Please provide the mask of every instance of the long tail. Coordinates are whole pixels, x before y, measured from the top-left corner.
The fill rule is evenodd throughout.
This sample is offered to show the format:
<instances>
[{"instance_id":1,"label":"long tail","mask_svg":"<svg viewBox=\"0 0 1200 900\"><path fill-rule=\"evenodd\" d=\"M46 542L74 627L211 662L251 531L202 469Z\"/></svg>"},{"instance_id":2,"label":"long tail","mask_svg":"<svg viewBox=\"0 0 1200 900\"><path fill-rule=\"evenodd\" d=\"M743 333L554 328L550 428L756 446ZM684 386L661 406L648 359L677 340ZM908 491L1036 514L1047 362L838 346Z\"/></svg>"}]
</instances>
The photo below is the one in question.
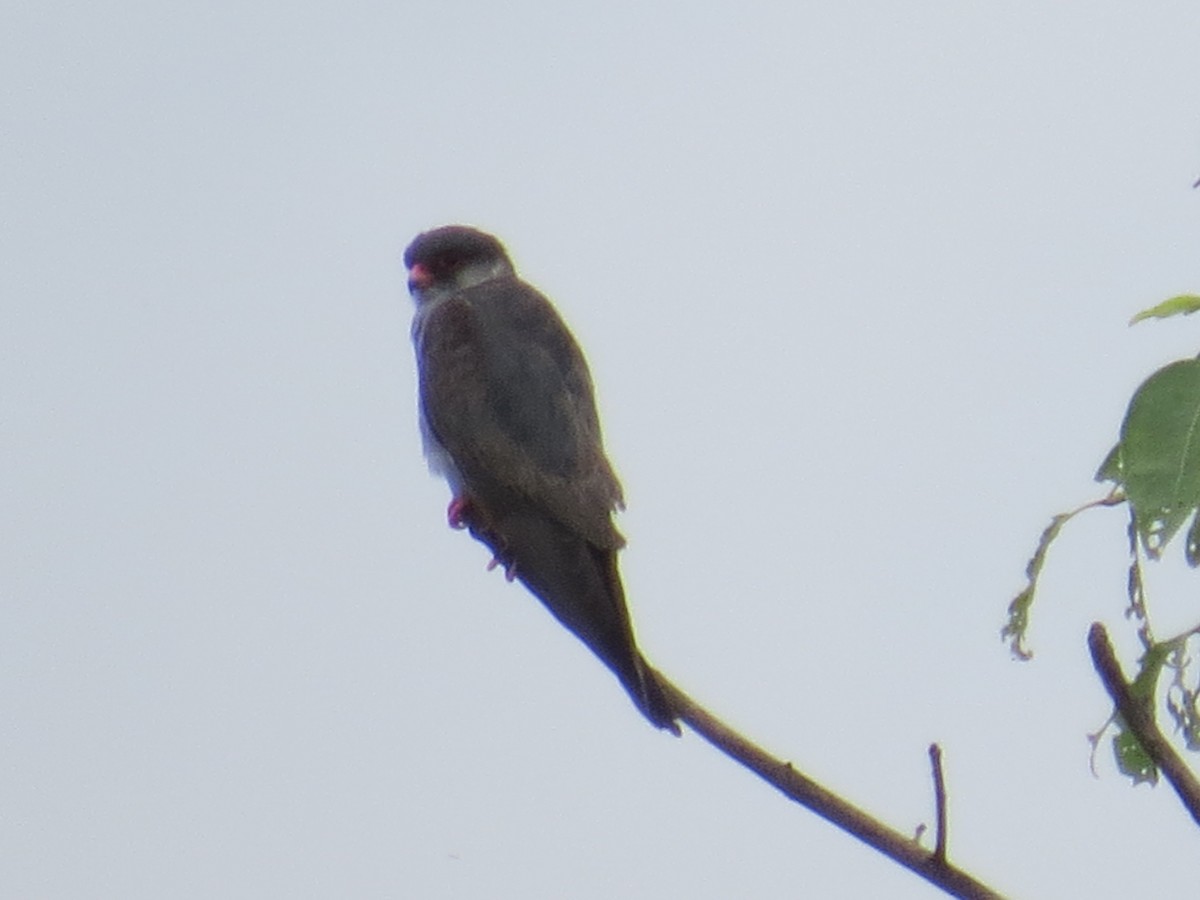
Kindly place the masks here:
<instances>
[{"instance_id":1,"label":"long tail","mask_svg":"<svg viewBox=\"0 0 1200 900\"><path fill-rule=\"evenodd\" d=\"M636 704L646 717L656 726L669 731L678 737L681 732L676 720L679 716L678 712L673 708L659 682L658 676L639 653L637 659L639 674L636 695L633 686L622 676L622 681Z\"/></svg>"},{"instance_id":2,"label":"long tail","mask_svg":"<svg viewBox=\"0 0 1200 900\"><path fill-rule=\"evenodd\" d=\"M491 548L497 559L531 590L562 624L582 640L620 680L636 705L654 725L679 735L678 715L672 708L654 672L637 650L616 561L616 551L597 547L563 524L535 510L511 510L500 520L491 520L486 528L471 522L471 534Z\"/></svg>"}]
</instances>

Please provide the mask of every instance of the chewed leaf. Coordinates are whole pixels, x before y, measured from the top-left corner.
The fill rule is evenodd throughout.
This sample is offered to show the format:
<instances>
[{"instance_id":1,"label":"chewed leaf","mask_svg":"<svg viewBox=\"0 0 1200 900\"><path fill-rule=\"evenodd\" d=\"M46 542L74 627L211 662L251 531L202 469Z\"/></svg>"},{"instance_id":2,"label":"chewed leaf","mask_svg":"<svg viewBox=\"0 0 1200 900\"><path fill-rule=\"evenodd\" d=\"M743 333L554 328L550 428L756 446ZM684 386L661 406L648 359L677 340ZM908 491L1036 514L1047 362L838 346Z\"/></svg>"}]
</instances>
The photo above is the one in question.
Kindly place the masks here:
<instances>
[{"instance_id":1,"label":"chewed leaf","mask_svg":"<svg viewBox=\"0 0 1200 900\"><path fill-rule=\"evenodd\" d=\"M1138 313L1130 321L1130 326L1148 318L1166 318L1178 315L1189 315L1200 310L1200 295L1185 294L1176 296Z\"/></svg>"},{"instance_id":2,"label":"chewed leaf","mask_svg":"<svg viewBox=\"0 0 1200 900\"><path fill-rule=\"evenodd\" d=\"M1010 641L1010 647L1014 656L1023 660L1032 659L1032 653L1025 645L1031 608L1034 600L1039 578L1049 549L1065 524L1083 511L1097 507L1112 506L1125 502L1124 495L1115 490L1107 496L1086 504L1068 512L1055 515L1043 532L1033 554L1026 567L1027 585L1011 602L1008 608L1008 620L1001 632L1001 638Z\"/></svg>"},{"instance_id":3,"label":"chewed leaf","mask_svg":"<svg viewBox=\"0 0 1200 900\"><path fill-rule=\"evenodd\" d=\"M1175 362L1157 371L1139 387L1130 403L1121 431L1119 460L1121 479L1133 510L1137 531L1148 554L1154 559L1200 504L1200 360L1190 359Z\"/></svg>"},{"instance_id":4,"label":"chewed leaf","mask_svg":"<svg viewBox=\"0 0 1200 900\"><path fill-rule=\"evenodd\" d=\"M1115 759L1120 771L1132 780L1135 785L1141 783L1157 784L1158 778L1158 770L1152 759L1132 731L1127 730L1119 723L1119 729L1113 740L1113 747Z\"/></svg>"},{"instance_id":5,"label":"chewed leaf","mask_svg":"<svg viewBox=\"0 0 1200 900\"><path fill-rule=\"evenodd\" d=\"M1185 558L1189 566L1194 568L1200 565L1200 516L1196 516L1193 520L1192 524L1188 532L1185 547Z\"/></svg>"},{"instance_id":6,"label":"chewed leaf","mask_svg":"<svg viewBox=\"0 0 1200 900\"><path fill-rule=\"evenodd\" d=\"M1024 645L1029 622L1029 614L1035 595L1038 579L1045 562L1047 552L1064 525L1081 510L1055 515L1049 525L1044 529L1033 554L1026 567L1027 586L1011 601L1008 609L1009 617L1008 621L1001 631L1001 638L1010 640L1010 647L1014 656L1023 660L1032 659L1032 654Z\"/></svg>"}]
</instances>

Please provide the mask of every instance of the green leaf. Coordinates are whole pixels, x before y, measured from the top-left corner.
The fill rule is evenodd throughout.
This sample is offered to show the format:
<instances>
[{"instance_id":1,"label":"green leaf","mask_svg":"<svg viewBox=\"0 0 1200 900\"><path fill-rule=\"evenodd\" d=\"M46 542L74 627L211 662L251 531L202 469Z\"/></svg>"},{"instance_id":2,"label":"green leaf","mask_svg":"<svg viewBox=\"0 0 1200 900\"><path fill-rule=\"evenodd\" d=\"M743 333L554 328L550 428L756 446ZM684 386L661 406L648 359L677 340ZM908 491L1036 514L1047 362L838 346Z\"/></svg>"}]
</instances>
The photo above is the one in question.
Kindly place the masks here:
<instances>
[{"instance_id":1,"label":"green leaf","mask_svg":"<svg viewBox=\"0 0 1200 900\"><path fill-rule=\"evenodd\" d=\"M1135 785L1144 782L1156 785L1158 778L1158 770L1152 759L1134 733L1128 729L1124 720L1118 715L1115 721L1118 730L1113 740L1113 746L1117 764L1121 772L1132 779ZM1129 686L1130 692L1137 703L1148 709L1153 707L1157 680L1172 651L1172 642L1151 646L1139 661L1139 671Z\"/></svg>"},{"instance_id":2,"label":"green leaf","mask_svg":"<svg viewBox=\"0 0 1200 900\"><path fill-rule=\"evenodd\" d=\"M1149 709L1153 703L1157 681L1164 665L1177 646L1177 641L1166 641L1152 645L1139 661L1139 671L1130 684L1130 694Z\"/></svg>"},{"instance_id":3,"label":"green leaf","mask_svg":"<svg viewBox=\"0 0 1200 900\"><path fill-rule=\"evenodd\" d=\"M1171 642L1175 645L1169 663L1174 674L1167 691L1166 702L1167 710L1174 722L1177 730L1183 737L1189 750L1194 751L1200 750L1200 687L1188 680L1187 671L1192 665L1192 660L1186 651L1186 644L1198 631L1194 629Z\"/></svg>"},{"instance_id":4,"label":"green leaf","mask_svg":"<svg viewBox=\"0 0 1200 900\"><path fill-rule=\"evenodd\" d=\"M1032 658L1032 653L1025 645L1031 608L1034 600L1040 575L1050 547L1066 523L1084 511L1097 507L1114 506L1125 502L1125 495L1115 489L1107 496L1088 503L1068 512L1055 515L1043 532L1025 570L1027 581L1026 587L1010 602L1008 609L1008 620L1000 632L1001 639L1010 641L1011 652L1019 659L1028 660Z\"/></svg>"},{"instance_id":5,"label":"green leaf","mask_svg":"<svg viewBox=\"0 0 1200 900\"><path fill-rule=\"evenodd\" d=\"M1001 639L1010 640L1010 648L1013 655L1022 660L1032 659L1032 652L1025 647L1025 639L1028 627L1030 609L1034 600L1037 584L1049 547L1066 523L1082 510L1075 510L1070 512L1055 515L1048 526L1044 529L1033 554L1026 567L1027 586L1011 601L1008 609L1009 619L1001 631Z\"/></svg>"},{"instance_id":6,"label":"green leaf","mask_svg":"<svg viewBox=\"0 0 1200 900\"><path fill-rule=\"evenodd\" d=\"M1155 558L1200 504L1200 360L1190 359L1175 362L1155 372L1136 391L1130 403L1121 431L1119 460L1125 491L1134 513L1136 529L1149 556Z\"/></svg>"},{"instance_id":7,"label":"green leaf","mask_svg":"<svg viewBox=\"0 0 1200 900\"><path fill-rule=\"evenodd\" d=\"M1146 594L1140 557L1136 552L1136 543L1134 543L1128 571L1127 584L1127 596L1130 604L1126 612L1126 617L1142 623L1139 633L1144 629L1149 629L1146 620ZM1152 644L1147 630L1144 644L1148 649ZM1132 542L1137 540L1131 522L1130 531Z\"/></svg>"},{"instance_id":8,"label":"green leaf","mask_svg":"<svg viewBox=\"0 0 1200 900\"><path fill-rule=\"evenodd\" d=\"M1200 310L1200 295L1185 294L1176 296L1138 313L1129 321L1131 326L1142 320L1152 318L1165 318L1180 315L1189 315Z\"/></svg>"},{"instance_id":9,"label":"green leaf","mask_svg":"<svg viewBox=\"0 0 1200 900\"><path fill-rule=\"evenodd\" d=\"M1167 696L1167 709L1175 723L1176 727L1183 737L1189 750L1195 752L1200 750L1200 710L1197 705L1200 699L1195 689L1185 689Z\"/></svg>"},{"instance_id":10,"label":"green leaf","mask_svg":"<svg viewBox=\"0 0 1200 900\"><path fill-rule=\"evenodd\" d=\"M1188 564L1194 568L1200 564L1200 515L1193 519L1191 528L1188 533L1185 548L1185 557Z\"/></svg>"},{"instance_id":11,"label":"green leaf","mask_svg":"<svg viewBox=\"0 0 1200 900\"><path fill-rule=\"evenodd\" d=\"M1121 444L1117 443L1110 451L1099 468L1095 476L1097 482L1111 481L1118 484L1122 483L1123 477L1121 454Z\"/></svg>"},{"instance_id":12,"label":"green leaf","mask_svg":"<svg viewBox=\"0 0 1200 900\"><path fill-rule=\"evenodd\" d=\"M1195 677L1188 679L1188 671L1193 665L1192 657L1187 653L1187 645L1200 631L1198 627L1157 645L1153 649L1163 648L1163 665L1172 671L1172 677L1166 693L1166 708L1174 722L1177 730L1183 737L1190 751L1200 750L1200 688L1194 683Z\"/></svg>"},{"instance_id":13,"label":"green leaf","mask_svg":"<svg viewBox=\"0 0 1200 900\"><path fill-rule=\"evenodd\" d=\"M1035 595L1036 576L1030 578L1028 586L1017 595L1010 603L1008 610L1009 619L1000 632L1001 640L1009 640L1011 653L1019 659L1026 661L1032 658L1033 654L1024 644L1028 628L1030 611Z\"/></svg>"},{"instance_id":14,"label":"green leaf","mask_svg":"<svg viewBox=\"0 0 1200 900\"><path fill-rule=\"evenodd\" d=\"M1131 778L1135 785L1141 783L1158 784L1158 771L1152 759L1132 732L1124 729L1122 721L1117 722L1118 731L1113 740L1114 755L1119 769L1123 774Z\"/></svg>"}]
</instances>

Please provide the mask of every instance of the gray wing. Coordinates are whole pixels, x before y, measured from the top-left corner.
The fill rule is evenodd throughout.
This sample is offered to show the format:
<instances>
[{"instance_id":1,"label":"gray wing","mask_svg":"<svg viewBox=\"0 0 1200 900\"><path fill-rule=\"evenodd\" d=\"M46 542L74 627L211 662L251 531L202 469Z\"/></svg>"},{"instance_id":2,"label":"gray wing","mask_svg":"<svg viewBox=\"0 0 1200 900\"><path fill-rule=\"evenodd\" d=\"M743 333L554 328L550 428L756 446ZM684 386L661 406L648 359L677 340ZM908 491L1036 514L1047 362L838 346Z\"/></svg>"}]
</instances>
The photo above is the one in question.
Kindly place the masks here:
<instances>
[{"instance_id":1,"label":"gray wing","mask_svg":"<svg viewBox=\"0 0 1200 900\"><path fill-rule=\"evenodd\" d=\"M463 489L481 506L508 506L517 503L545 512L601 548L616 549L624 543L611 521L611 511L622 504L621 489L603 451L591 380L581 350L549 302L531 287L514 278L494 280L439 300L424 312L415 329L423 416L429 433L453 464Z\"/></svg>"}]
</instances>

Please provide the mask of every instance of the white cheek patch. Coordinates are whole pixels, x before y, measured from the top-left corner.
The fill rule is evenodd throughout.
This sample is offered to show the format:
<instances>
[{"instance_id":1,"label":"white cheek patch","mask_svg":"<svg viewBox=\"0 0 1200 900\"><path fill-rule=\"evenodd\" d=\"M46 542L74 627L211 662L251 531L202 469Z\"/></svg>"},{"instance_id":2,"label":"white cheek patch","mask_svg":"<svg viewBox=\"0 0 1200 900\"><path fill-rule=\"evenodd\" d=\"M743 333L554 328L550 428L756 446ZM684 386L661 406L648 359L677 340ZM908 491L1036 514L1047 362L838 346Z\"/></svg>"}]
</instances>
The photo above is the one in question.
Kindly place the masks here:
<instances>
[{"instance_id":1,"label":"white cheek patch","mask_svg":"<svg viewBox=\"0 0 1200 900\"><path fill-rule=\"evenodd\" d=\"M477 263L465 266L454 275L454 288L459 291L471 288L501 276L512 273L511 265L505 259L499 259L489 262Z\"/></svg>"}]
</instances>

